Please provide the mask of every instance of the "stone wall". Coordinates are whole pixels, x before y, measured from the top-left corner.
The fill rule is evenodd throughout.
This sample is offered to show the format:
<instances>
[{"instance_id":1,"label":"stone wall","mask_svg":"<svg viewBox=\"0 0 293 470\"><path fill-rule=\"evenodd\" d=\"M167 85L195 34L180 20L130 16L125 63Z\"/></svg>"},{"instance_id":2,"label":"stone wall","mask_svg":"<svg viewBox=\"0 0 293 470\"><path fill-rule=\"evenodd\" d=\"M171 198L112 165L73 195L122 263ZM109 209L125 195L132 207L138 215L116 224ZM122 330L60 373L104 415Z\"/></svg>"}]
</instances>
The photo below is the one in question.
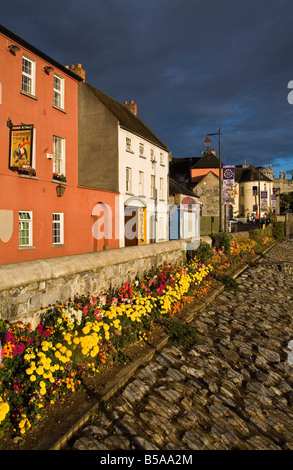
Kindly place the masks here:
<instances>
[{"instance_id":1,"label":"stone wall","mask_svg":"<svg viewBox=\"0 0 293 470\"><path fill-rule=\"evenodd\" d=\"M186 242L182 240L171 241L142 246L136 246L99 252L30 261L5 265L0 266L0 318L12 322L21 321L35 325L43 308L58 302L65 302L76 294L81 295L89 292L94 295L99 295L113 288L119 287L127 281L133 281L137 275L142 275L148 272L152 267L161 265L165 262L175 265L181 265L185 258Z\"/></svg>"}]
</instances>

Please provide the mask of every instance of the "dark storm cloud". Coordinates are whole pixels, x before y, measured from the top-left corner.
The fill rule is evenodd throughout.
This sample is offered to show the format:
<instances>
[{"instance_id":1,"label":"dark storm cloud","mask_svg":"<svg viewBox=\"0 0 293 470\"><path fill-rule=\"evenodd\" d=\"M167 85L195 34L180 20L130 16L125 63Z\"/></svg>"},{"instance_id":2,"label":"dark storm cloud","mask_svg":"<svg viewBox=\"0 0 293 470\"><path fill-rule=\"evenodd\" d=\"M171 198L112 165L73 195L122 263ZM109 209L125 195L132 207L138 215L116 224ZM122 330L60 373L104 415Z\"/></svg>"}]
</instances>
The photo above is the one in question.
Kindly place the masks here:
<instances>
[{"instance_id":1,"label":"dark storm cloud","mask_svg":"<svg viewBox=\"0 0 293 470\"><path fill-rule=\"evenodd\" d=\"M223 132L222 143L223 160L228 163L276 164L286 166L287 171L293 168L293 106L287 102L288 82L293 79L292 41L293 5L290 0L149 0L92 0L77 1L53 0L47 3L29 0L25 3L15 0L13 13L9 4L0 6L2 24L64 65L81 62L86 70L87 81L119 101L134 99L138 105L138 114L168 146L174 156L199 156L204 148L203 142L207 133L216 132L220 126ZM213 142L216 149L218 144L216 137Z\"/></svg>"}]
</instances>

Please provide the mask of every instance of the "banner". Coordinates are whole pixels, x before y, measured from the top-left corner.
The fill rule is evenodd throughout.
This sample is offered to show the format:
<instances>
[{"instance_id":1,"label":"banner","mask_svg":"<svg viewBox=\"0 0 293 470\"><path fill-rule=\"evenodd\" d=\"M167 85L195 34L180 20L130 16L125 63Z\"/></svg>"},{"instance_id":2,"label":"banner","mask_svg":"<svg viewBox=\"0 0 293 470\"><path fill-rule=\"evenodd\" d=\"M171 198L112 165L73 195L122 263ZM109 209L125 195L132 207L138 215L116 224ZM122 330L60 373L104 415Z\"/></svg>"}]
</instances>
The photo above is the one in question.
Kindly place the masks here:
<instances>
[{"instance_id":1,"label":"banner","mask_svg":"<svg viewBox=\"0 0 293 470\"><path fill-rule=\"evenodd\" d=\"M277 208L277 203L276 194L272 194L271 197L271 209L274 210Z\"/></svg>"},{"instance_id":2,"label":"banner","mask_svg":"<svg viewBox=\"0 0 293 470\"><path fill-rule=\"evenodd\" d=\"M142 207L138 207L137 210L138 210L138 214L137 218L138 220L138 242L139 244L143 244L146 243L146 208Z\"/></svg>"},{"instance_id":3,"label":"banner","mask_svg":"<svg viewBox=\"0 0 293 470\"><path fill-rule=\"evenodd\" d=\"M10 169L16 169L25 166L32 167L32 146L33 128L20 129L12 128L10 135L10 143L9 166Z\"/></svg>"},{"instance_id":4,"label":"banner","mask_svg":"<svg viewBox=\"0 0 293 470\"><path fill-rule=\"evenodd\" d=\"M230 204L234 205L235 203L235 194L234 190L235 182L235 166L225 166L224 164L223 169L223 204L226 205Z\"/></svg>"},{"instance_id":5,"label":"banner","mask_svg":"<svg viewBox=\"0 0 293 470\"><path fill-rule=\"evenodd\" d=\"M267 191L261 191L261 209L262 211L266 211L268 207L268 204Z\"/></svg>"}]
</instances>

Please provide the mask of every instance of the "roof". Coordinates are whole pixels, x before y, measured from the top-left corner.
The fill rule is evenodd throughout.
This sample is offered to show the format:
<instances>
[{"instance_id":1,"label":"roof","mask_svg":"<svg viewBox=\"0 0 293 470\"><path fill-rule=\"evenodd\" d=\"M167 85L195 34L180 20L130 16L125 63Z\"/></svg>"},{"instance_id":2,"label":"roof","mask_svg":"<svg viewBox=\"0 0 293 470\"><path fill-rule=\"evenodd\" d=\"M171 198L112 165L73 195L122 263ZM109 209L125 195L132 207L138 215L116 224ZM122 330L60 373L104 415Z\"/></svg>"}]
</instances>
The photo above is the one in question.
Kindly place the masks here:
<instances>
[{"instance_id":1,"label":"roof","mask_svg":"<svg viewBox=\"0 0 293 470\"><path fill-rule=\"evenodd\" d=\"M236 182L240 183L243 182L258 181L260 179L261 181L272 182L272 180L264 174L261 170L254 167L255 166L250 166L245 168L239 167L236 166L235 171L235 178Z\"/></svg>"},{"instance_id":2,"label":"roof","mask_svg":"<svg viewBox=\"0 0 293 470\"><path fill-rule=\"evenodd\" d=\"M193 166L195 163L199 161L201 157L174 157L170 163L169 168L170 166L170 174L176 175L181 174L186 174L190 175L190 170Z\"/></svg>"},{"instance_id":3,"label":"roof","mask_svg":"<svg viewBox=\"0 0 293 470\"><path fill-rule=\"evenodd\" d=\"M196 169L215 168L219 168L219 160L216 156L211 150L207 150L203 156L203 157L199 159L199 160L192 168L192 169Z\"/></svg>"},{"instance_id":4,"label":"roof","mask_svg":"<svg viewBox=\"0 0 293 470\"><path fill-rule=\"evenodd\" d=\"M178 194L182 194L196 198L197 196L191 191L171 178L169 178L169 194L172 195Z\"/></svg>"},{"instance_id":5,"label":"roof","mask_svg":"<svg viewBox=\"0 0 293 470\"><path fill-rule=\"evenodd\" d=\"M168 148L149 128L140 118L131 111L124 105L116 101L90 84L86 83L86 85L92 92L104 105L117 119L121 127L147 140L157 146L168 152L169 152Z\"/></svg>"},{"instance_id":6,"label":"roof","mask_svg":"<svg viewBox=\"0 0 293 470\"><path fill-rule=\"evenodd\" d=\"M41 58L57 68L66 74L78 81L82 81L82 78L80 77L75 73L47 55L38 49L21 38L6 28L4 26L0 25L0 33L8 37L13 41L21 45L25 48L29 50Z\"/></svg>"}]
</instances>

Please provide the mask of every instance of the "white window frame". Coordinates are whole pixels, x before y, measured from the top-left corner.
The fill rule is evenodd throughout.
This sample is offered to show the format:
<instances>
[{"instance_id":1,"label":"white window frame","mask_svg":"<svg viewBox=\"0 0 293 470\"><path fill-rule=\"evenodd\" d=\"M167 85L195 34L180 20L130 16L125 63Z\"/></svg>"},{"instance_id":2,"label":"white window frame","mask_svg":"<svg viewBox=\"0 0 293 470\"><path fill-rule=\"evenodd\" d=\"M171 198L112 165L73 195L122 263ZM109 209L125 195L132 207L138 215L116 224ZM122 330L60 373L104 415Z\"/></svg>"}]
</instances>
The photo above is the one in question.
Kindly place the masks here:
<instances>
[{"instance_id":1,"label":"white window frame","mask_svg":"<svg viewBox=\"0 0 293 470\"><path fill-rule=\"evenodd\" d=\"M35 61L28 57L24 55L23 54L22 61L22 92L32 96L35 96ZM30 64L31 70L29 71L23 68L27 66L25 66L24 61L28 62Z\"/></svg>"},{"instance_id":2,"label":"white window frame","mask_svg":"<svg viewBox=\"0 0 293 470\"><path fill-rule=\"evenodd\" d=\"M64 213L60 213L54 212L52 216L52 226L53 244L54 246L59 245L64 245Z\"/></svg>"},{"instance_id":3,"label":"white window frame","mask_svg":"<svg viewBox=\"0 0 293 470\"><path fill-rule=\"evenodd\" d=\"M33 216L32 211L19 211L19 247L32 247L33 243ZM28 234L21 237L21 231L26 231ZM21 214L25 214L29 216L25 218L22 218ZM20 243L22 239L27 240L27 243Z\"/></svg>"},{"instance_id":4,"label":"white window frame","mask_svg":"<svg viewBox=\"0 0 293 470\"><path fill-rule=\"evenodd\" d=\"M53 89L54 87L53 99L53 103L55 107L62 109L64 109L64 82L65 84L64 78L63 78L56 74L54 74ZM59 82L60 86L60 90L58 87L55 87L55 80Z\"/></svg>"},{"instance_id":5,"label":"white window frame","mask_svg":"<svg viewBox=\"0 0 293 470\"><path fill-rule=\"evenodd\" d=\"M160 156L160 165L164 166L164 155L161 151Z\"/></svg>"},{"instance_id":6,"label":"white window frame","mask_svg":"<svg viewBox=\"0 0 293 470\"><path fill-rule=\"evenodd\" d=\"M132 152L132 139L128 136L126 136L126 151L131 152Z\"/></svg>"},{"instance_id":7,"label":"white window frame","mask_svg":"<svg viewBox=\"0 0 293 470\"><path fill-rule=\"evenodd\" d=\"M65 177L65 139L54 135L53 138L53 173L57 173L58 175L62 175L62 173ZM61 147L57 148L57 143L59 144L60 142L60 146Z\"/></svg>"},{"instance_id":8,"label":"white window frame","mask_svg":"<svg viewBox=\"0 0 293 470\"><path fill-rule=\"evenodd\" d=\"M127 193L131 193L132 191L132 169L130 167L126 167L126 191Z\"/></svg>"},{"instance_id":9,"label":"white window frame","mask_svg":"<svg viewBox=\"0 0 293 470\"><path fill-rule=\"evenodd\" d=\"M139 171L139 195L144 195L144 173L143 171Z\"/></svg>"},{"instance_id":10,"label":"white window frame","mask_svg":"<svg viewBox=\"0 0 293 470\"><path fill-rule=\"evenodd\" d=\"M143 143L139 143L139 156L144 156L144 145Z\"/></svg>"}]
</instances>

